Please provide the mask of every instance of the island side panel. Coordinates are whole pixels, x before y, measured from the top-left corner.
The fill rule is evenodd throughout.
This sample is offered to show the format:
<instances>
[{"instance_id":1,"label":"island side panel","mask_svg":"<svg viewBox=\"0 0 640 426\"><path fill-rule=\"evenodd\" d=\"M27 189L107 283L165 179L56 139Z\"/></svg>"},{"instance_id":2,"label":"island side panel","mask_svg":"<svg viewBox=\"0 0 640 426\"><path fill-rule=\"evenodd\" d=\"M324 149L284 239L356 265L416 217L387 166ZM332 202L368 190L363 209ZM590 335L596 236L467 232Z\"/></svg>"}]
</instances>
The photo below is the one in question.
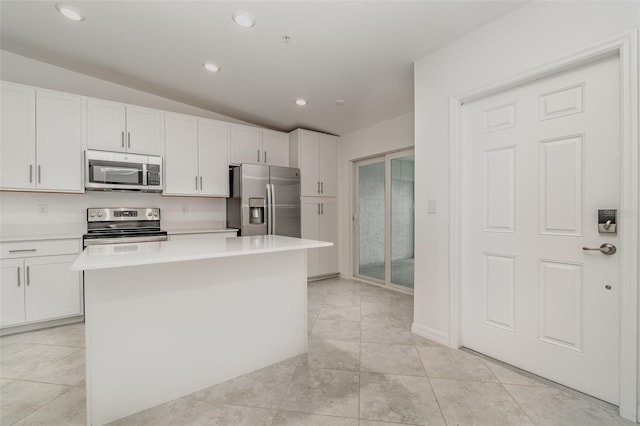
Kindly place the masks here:
<instances>
[{"instance_id":1,"label":"island side panel","mask_svg":"<svg viewBox=\"0 0 640 426\"><path fill-rule=\"evenodd\" d=\"M85 277L87 356L87 404L89 424L103 424L306 352L307 348L307 323L306 250L284 252L87 271Z\"/></svg>"}]
</instances>

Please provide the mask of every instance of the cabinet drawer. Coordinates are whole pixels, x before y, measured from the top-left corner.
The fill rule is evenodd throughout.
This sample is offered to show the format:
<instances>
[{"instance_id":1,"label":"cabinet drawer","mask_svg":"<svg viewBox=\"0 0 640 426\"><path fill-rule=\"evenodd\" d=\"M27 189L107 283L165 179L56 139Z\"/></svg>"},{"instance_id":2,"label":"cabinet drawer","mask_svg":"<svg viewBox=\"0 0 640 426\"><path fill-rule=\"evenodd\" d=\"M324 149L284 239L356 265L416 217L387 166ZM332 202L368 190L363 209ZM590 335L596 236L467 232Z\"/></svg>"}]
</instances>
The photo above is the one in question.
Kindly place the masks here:
<instances>
[{"instance_id":1,"label":"cabinet drawer","mask_svg":"<svg viewBox=\"0 0 640 426\"><path fill-rule=\"evenodd\" d=\"M69 239L67 240L43 240L25 241L0 243L0 258L19 258L39 256L59 255L66 254L75 254L79 253L81 244L80 239Z\"/></svg>"}]
</instances>

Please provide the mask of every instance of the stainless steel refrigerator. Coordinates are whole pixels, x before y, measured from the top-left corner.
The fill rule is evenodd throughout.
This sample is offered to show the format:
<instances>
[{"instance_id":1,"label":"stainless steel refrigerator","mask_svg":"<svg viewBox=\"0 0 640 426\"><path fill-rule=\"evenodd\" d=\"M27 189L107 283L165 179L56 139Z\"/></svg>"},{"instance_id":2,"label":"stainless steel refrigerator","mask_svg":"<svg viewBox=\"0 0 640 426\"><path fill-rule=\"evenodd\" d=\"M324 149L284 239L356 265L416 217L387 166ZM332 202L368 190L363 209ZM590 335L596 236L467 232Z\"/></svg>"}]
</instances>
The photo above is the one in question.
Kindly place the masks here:
<instances>
[{"instance_id":1,"label":"stainless steel refrigerator","mask_svg":"<svg viewBox=\"0 0 640 426\"><path fill-rule=\"evenodd\" d=\"M273 234L300 238L301 234L300 185L300 170L295 168L246 164L230 167L230 196L227 200L227 226L231 228L238 228L240 236Z\"/></svg>"}]
</instances>

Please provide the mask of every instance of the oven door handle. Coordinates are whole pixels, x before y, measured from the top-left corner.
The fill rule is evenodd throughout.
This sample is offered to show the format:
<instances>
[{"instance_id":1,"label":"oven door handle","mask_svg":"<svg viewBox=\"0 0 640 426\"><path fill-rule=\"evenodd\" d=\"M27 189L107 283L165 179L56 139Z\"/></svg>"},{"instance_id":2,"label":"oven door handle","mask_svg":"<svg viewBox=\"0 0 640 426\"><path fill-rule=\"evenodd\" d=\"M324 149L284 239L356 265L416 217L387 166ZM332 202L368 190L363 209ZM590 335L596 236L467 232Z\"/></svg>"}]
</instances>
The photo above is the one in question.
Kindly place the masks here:
<instances>
[{"instance_id":1,"label":"oven door handle","mask_svg":"<svg viewBox=\"0 0 640 426\"><path fill-rule=\"evenodd\" d=\"M83 243L85 247L89 246L98 245L113 244L136 243L144 242L167 241L167 235L158 235L156 236L127 237L115 238L105 238L85 239Z\"/></svg>"}]
</instances>

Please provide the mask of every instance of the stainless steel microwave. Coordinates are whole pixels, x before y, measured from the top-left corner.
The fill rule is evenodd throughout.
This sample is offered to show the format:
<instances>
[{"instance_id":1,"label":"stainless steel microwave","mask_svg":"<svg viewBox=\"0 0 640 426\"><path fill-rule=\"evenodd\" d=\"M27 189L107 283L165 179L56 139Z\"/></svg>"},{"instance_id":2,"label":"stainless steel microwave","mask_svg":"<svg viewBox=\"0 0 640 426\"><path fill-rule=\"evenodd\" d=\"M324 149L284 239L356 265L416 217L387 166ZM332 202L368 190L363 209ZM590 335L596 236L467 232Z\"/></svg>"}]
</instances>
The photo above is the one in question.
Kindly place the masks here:
<instances>
[{"instance_id":1,"label":"stainless steel microwave","mask_svg":"<svg viewBox=\"0 0 640 426\"><path fill-rule=\"evenodd\" d=\"M85 189L90 190L116 190L150 192L162 192L162 158L157 156L151 156L114 152L85 150Z\"/></svg>"}]
</instances>

